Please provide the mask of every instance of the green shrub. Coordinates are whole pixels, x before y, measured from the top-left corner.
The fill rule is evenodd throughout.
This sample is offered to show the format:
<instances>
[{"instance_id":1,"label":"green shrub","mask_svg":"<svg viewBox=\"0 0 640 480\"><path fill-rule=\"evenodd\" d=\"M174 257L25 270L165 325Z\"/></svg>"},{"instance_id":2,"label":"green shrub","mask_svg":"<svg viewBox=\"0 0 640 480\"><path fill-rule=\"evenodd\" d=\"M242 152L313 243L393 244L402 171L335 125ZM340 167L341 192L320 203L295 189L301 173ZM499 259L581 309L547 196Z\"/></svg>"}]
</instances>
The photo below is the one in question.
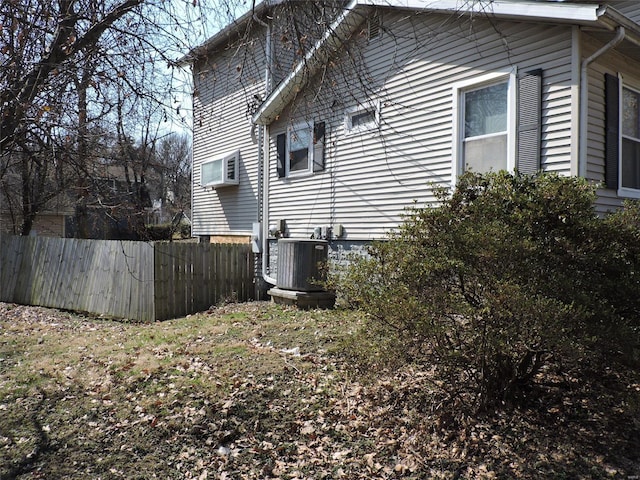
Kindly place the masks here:
<instances>
[{"instance_id":1,"label":"green shrub","mask_svg":"<svg viewBox=\"0 0 640 480\"><path fill-rule=\"evenodd\" d=\"M191 237L191 226L190 224L182 222L177 225L176 229L176 233L178 234L180 239L186 239Z\"/></svg>"},{"instance_id":2,"label":"green shrub","mask_svg":"<svg viewBox=\"0 0 640 480\"><path fill-rule=\"evenodd\" d=\"M177 224L173 223L155 224L146 225L145 228L143 238L148 241L169 241L173 239L186 239L191 237L191 224L181 222Z\"/></svg>"},{"instance_id":3,"label":"green shrub","mask_svg":"<svg viewBox=\"0 0 640 480\"><path fill-rule=\"evenodd\" d=\"M430 362L439 376L439 384L453 400L462 400L477 410L519 398L550 358L571 361L598 354L600 363L623 350L629 354L637 345L640 308L640 211L636 205L601 219L594 211L595 190L586 180L552 175L526 176L501 173L483 175L468 173L462 176L453 192L438 190L439 208L411 208L398 231L370 247L369 256L355 261L339 278L336 288L343 301L364 311L369 319L367 328L373 338L384 338L386 345L394 345L394 357Z\"/></svg>"},{"instance_id":4,"label":"green shrub","mask_svg":"<svg viewBox=\"0 0 640 480\"><path fill-rule=\"evenodd\" d=\"M174 229L172 224L158 224L154 225L145 225L145 234L144 236L145 240L154 241L167 241L172 239Z\"/></svg>"}]
</instances>

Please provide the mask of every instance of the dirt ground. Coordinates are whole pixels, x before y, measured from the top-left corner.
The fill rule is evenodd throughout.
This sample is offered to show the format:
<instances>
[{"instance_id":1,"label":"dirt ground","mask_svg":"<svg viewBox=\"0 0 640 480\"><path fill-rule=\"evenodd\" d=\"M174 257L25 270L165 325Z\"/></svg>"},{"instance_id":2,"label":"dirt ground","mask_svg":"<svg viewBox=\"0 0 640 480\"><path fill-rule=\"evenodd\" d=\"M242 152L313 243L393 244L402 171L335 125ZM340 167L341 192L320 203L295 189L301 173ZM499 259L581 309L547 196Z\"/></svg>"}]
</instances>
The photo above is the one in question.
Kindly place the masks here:
<instances>
[{"instance_id":1,"label":"dirt ground","mask_svg":"<svg viewBox=\"0 0 640 480\"><path fill-rule=\"evenodd\" d=\"M357 329L360 321L352 312L303 312L258 302L240 305L228 305L182 319L151 324L135 324L85 317L55 310L0 303L0 479L183 479L284 479L567 478L640 478L640 376L636 370L617 369L595 378L550 369L539 380L535 394L522 406L450 423L436 414L430 371L415 366L367 372L354 368L345 342Z\"/></svg>"}]
</instances>

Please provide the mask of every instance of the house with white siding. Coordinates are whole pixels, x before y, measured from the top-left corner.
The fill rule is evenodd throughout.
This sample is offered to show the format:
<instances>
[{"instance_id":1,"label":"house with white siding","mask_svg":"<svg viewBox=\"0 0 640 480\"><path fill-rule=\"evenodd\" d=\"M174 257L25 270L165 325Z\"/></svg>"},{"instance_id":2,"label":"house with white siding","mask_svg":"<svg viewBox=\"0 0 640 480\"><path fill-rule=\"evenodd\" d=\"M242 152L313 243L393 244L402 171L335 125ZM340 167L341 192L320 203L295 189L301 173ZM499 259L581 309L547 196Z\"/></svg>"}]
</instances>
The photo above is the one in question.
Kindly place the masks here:
<instances>
[{"instance_id":1,"label":"house with white siding","mask_svg":"<svg viewBox=\"0 0 640 480\"><path fill-rule=\"evenodd\" d=\"M204 240L253 242L261 274L268 283L275 283L276 241L278 237L327 239L334 260L386 234L400 223L406 206L433 204L435 187L453 185L463 170L547 171L586 177L599 185L598 209L602 212L620 207L625 198L640 198L640 2L633 1L419 0L357 0L329 3L273 0L264 2L183 58L193 67L194 92L192 233Z\"/></svg>"}]
</instances>

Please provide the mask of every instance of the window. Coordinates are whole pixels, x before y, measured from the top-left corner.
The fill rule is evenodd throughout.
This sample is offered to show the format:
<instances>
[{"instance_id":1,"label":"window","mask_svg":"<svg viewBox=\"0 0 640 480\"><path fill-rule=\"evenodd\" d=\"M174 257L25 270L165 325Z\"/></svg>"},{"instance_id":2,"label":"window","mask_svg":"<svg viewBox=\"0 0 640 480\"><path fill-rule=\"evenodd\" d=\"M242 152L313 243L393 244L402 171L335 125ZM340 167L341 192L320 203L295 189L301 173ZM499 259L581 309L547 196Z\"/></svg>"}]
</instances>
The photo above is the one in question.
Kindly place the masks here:
<instances>
[{"instance_id":1,"label":"window","mask_svg":"<svg viewBox=\"0 0 640 480\"><path fill-rule=\"evenodd\" d=\"M310 127L306 124L299 124L288 129L287 138L287 153L288 151L286 168L287 176L291 176L303 173L309 173L313 154L312 147L312 132Z\"/></svg>"},{"instance_id":2,"label":"window","mask_svg":"<svg viewBox=\"0 0 640 480\"><path fill-rule=\"evenodd\" d=\"M621 188L640 190L640 114L639 107L640 93L627 87L622 87L621 123L622 127L621 138L620 183Z\"/></svg>"},{"instance_id":3,"label":"window","mask_svg":"<svg viewBox=\"0 0 640 480\"><path fill-rule=\"evenodd\" d=\"M324 170L325 122L318 122L311 125L305 122L288 127L286 133L282 133L276 136L277 150L277 170L279 178L301 176Z\"/></svg>"},{"instance_id":4,"label":"window","mask_svg":"<svg viewBox=\"0 0 640 480\"><path fill-rule=\"evenodd\" d=\"M348 133L356 133L377 128L379 125L379 107L376 105L369 105L367 106L358 106L347 110L345 116L345 131Z\"/></svg>"},{"instance_id":5,"label":"window","mask_svg":"<svg viewBox=\"0 0 640 480\"><path fill-rule=\"evenodd\" d=\"M497 171L507 168L507 104L508 82L503 82L498 84L463 92L464 100L464 120L463 157L464 169L470 169L477 172Z\"/></svg>"},{"instance_id":6,"label":"window","mask_svg":"<svg viewBox=\"0 0 640 480\"><path fill-rule=\"evenodd\" d=\"M640 89L625 83L620 75L605 74L605 183L607 188L615 190L620 197L640 198Z\"/></svg>"},{"instance_id":7,"label":"window","mask_svg":"<svg viewBox=\"0 0 640 480\"><path fill-rule=\"evenodd\" d=\"M489 171L516 170L516 80L515 71L497 72L481 76L471 81L459 83L453 86L454 109L453 176L453 183L455 183L457 175L467 170L483 173Z\"/></svg>"}]
</instances>

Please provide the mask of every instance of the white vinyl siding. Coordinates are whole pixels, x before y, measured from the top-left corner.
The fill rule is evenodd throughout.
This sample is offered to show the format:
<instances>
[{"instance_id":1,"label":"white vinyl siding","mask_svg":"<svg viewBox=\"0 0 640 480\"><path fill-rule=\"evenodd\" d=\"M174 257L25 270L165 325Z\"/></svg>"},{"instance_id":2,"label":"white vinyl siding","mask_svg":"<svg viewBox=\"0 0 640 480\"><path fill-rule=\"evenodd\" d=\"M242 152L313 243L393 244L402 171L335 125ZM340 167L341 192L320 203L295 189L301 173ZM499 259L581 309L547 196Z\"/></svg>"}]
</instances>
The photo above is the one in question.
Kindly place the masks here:
<instances>
[{"instance_id":1,"label":"white vinyl siding","mask_svg":"<svg viewBox=\"0 0 640 480\"><path fill-rule=\"evenodd\" d=\"M571 54L571 27L485 21L477 16L471 25L468 20L436 15L406 14L389 10L383 15L385 35L360 51L368 75L347 68L342 57L335 60L336 68L328 71L323 88L319 90L312 85L308 90L308 104L299 96L272 127L272 132L280 131L308 115L326 120L328 133L325 172L311 177L287 180L278 179L275 169L275 139L272 137L270 183L270 222L285 218L291 237L309 238L314 226L342 224L349 240L379 238L400 223L406 207L434 202L433 185L448 186L452 179L453 83L468 82L487 73L516 69L524 72L539 68L543 70L543 95L541 157L542 168L568 174L571 168L571 93L572 77ZM346 107L368 100L380 101L378 129L353 135L345 135L344 109L332 107L339 99Z\"/></svg>"},{"instance_id":2,"label":"white vinyl siding","mask_svg":"<svg viewBox=\"0 0 640 480\"><path fill-rule=\"evenodd\" d=\"M315 44L316 40L324 35L327 27L341 9L341 2L274 2L274 6L270 12L272 62L271 75L274 87L289 75L297 63L303 60L305 54Z\"/></svg>"},{"instance_id":3,"label":"white vinyl siding","mask_svg":"<svg viewBox=\"0 0 640 480\"><path fill-rule=\"evenodd\" d=\"M243 55L244 49L237 47L213 54L210 61L196 64L194 70L194 98L193 156L192 235L223 235L252 233L252 223L256 221L258 208L257 197L258 148L251 135L251 126L247 114L248 105L254 101L254 95L264 95L264 74L263 38L264 32L261 28L245 47L252 55ZM200 186L201 164L238 149L240 153L238 165L239 185L216 189L206 189Z\"/></svg>"}]
</instances>

